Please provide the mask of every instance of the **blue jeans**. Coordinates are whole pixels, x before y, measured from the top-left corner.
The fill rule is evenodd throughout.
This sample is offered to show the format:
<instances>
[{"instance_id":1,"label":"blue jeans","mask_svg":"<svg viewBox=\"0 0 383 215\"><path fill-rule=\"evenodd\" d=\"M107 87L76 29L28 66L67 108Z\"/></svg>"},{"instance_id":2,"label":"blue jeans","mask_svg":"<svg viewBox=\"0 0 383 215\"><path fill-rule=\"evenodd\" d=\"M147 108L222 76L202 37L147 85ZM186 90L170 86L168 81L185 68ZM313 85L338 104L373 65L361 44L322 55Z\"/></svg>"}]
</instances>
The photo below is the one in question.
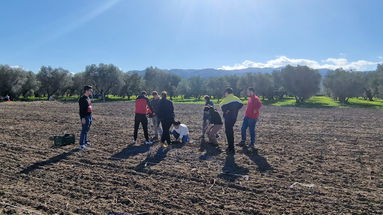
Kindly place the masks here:
<instances>
[{"instance_id":1,"label":"blue jeans","mask_svg":"<svg viewBox=\"0 0 383 215\"><path fill-rule=\"evenodd\" d=\"M243 122L241 130L242 141L246 141L246 132L248 127L250 131L251 140L250 144L252 145L255 144L256 136L256 124L258 119L253 119L245 116L243 120Z\"/></svg>"},{"instance_id":2,"label":"blue jeans","mask_svg":"<svg viewBox=\"0 0 383 215\"><path fill-rule=\"evenodd\" d=\"M188 135L184 135L186 136L183 136L182 141L181 139L182 143L188 143L190 140ZM178 139L180 135L175 131L172 132L172 133L175 138Z\"/></svg>"},{"instance_id":3,"label":"blue jeans","mask_svg":"<svg viewBox=\"0 0 383 215\"><path fill-rule=\"evenodd\" d=\"M80 136L80 145L84 145L88 143L88 133L90 129L92 122L92 117L90 116L86 116L85 119L86 123L84 124L82 124L82 128Z\"/></svg>"}]
</instances>

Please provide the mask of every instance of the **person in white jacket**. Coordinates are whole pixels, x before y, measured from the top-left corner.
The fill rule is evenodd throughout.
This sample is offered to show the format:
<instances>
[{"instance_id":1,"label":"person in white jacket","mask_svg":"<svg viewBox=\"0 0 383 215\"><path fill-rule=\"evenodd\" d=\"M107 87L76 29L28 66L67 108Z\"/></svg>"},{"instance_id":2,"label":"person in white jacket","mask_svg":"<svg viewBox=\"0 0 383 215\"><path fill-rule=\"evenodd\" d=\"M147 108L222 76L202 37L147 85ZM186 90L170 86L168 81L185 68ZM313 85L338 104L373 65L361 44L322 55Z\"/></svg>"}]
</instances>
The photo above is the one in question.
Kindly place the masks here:
<instances>
[{"instance_id":1,"label":"person in white jacket","mask_svg":"<svg viewBox=\"0 0 383 215\"><path fill-rule=\"evenodd\" d=\"M190 141L189 136L189 131L186 125L184 124L182 124L178 121L173 123L173 128L172 133L175 138L177 142L188 143Z\"/></svg>"}]
</instances>

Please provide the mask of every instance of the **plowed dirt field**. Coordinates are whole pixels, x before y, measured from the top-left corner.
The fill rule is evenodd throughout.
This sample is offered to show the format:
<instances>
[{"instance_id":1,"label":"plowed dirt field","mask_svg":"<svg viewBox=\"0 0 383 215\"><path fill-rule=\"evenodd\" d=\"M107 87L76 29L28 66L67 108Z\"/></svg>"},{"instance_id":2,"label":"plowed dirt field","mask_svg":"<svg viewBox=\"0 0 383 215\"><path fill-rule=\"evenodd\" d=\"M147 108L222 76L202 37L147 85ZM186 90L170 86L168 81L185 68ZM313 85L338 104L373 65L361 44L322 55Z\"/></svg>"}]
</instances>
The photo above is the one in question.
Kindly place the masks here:
<instances>
[{"instance_id":1,"label":"plowed dirt field","mask_svg":"<svg viewBox=\"0 0 383 215\"><path fill-rule=\"evenodd\" d=\"M75 133L77 143L80 129L77 103L40 102L0 103L0 214L28 214L25 209L42 214L107 214L111 212L131 214L383 214L383 111L351 108L327 109L312 109L264 106L258 128L257 150L236 146L236 155L226 155L226 139L222 130L218 147L199 141L202 113L202 105L180 104L175 105L177 119L189 126L193 143L163 148L157 143L151 146L143 145L142 129L139 134L141 143L132 145L133 123L133 102L94 103L94 121L90 133L92 146L83 151L76 150L77 144L51 149L53 143L49 137L66 133ZM243 120L239 118L235 127L236 141L240 141L240 126ZM5 203L23 208L13 208Z\"/></svg>"}]
</instances>

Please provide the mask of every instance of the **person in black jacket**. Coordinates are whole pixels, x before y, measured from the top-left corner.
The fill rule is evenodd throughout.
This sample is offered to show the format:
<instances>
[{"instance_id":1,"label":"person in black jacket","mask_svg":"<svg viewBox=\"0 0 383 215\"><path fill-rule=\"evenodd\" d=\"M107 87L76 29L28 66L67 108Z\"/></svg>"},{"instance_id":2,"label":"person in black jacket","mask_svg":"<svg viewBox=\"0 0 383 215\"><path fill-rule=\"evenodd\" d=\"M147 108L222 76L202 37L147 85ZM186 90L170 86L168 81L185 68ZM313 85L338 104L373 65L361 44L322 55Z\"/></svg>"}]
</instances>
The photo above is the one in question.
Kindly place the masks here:
<instances>
[{"instance_id":1,"label":"person in black jacket","mask_svg":"<svg viewBox=\"0 0 383 215\"><path fill-rule=\"evenodd\" d=\"M91 101L92 100L88 97L91 96L93 92L93 90L91 86L84 86L83 90L84 92L83 96L79 99L78 104L79 102L79 113L81 121L82 127L82 129L80 135L80 150L82 150L86 148L89 144L88 137L88 133L90 129L92 122L92 114L93 110Z\"/></svg>"},{"instance_id":2,"label":"person in black jacket","mask_svg":"<svg viewBox=\"0 0 383 215\"><path fill-rule=\"evenodd\" d=\"M213 108L215 107L206 107L204 111L208 111L209 113L209 120L210 124L207 129L206 133L208 137L210 143L216 144L216 145L218 144L217 137L217 133L222 129L223 125L223 123L220 115L216 109Z\"/></svg>"},{"instance_id":3,"label":"person in black jacket","mask_svg":"<svg viewBox=\"0 0 383 215\"><path fill-rule=\"evenodd\" d=\"M235 152L234 147L234 132L233 128L236 122L239 110L243 107L243 103L241 101L238 97L234 96L232 88L227 88L224 93L225 93L225 97L222 101L221 104L221 108L223 112L224 121L225 127L225 131L227 139L228 144L227 153L233 153Z\"/></svg>"},{"instance_id":4,"label":"person in black jacket","mask_svg":"<svg viewBox=\"0 0 383 215\"><path fill-rule=\"evenodd\" d=\"M150 104L152 108L152 113L153 114L149 115L152 120L152 129L154 134L153 141L158 141L158 136L162 134L162 129L160 125L160 121L157 114L158 112L158 104L160 100L160 98L157 91L153 91L152 94L153 98L150 100Z\"/></svg>"},{"instance_id":5,"label":"person in black jacket","mask_svg":"<svg viewBox=\"0 0 383 215\"><path fill-rule=\"evenodd\" d=\"M157 115L161 123L163 131L162 132L161 141L162 145L166 147L165 140L167 144L171 144L170 133L170 128L173 122L175 117L174 112L174 108L173 103L169 100L167 98L167 93L168 92L164 91L161 94L161 99L158 104L158 110Z\"/></svg>"},{"instance_id":6,"label":"person in black jacket","mask_svg":"<svg viewBox=\"0 0 383 215\"><path fill-rule=\"evenodd\" d=\"M203 116L202 131L202 136L200 138L204 139L205 138L205 134L210 123L209 122L209 110L205 108L208 107L214 107L214 103L211 100L210 96L206 95L204 96L205 102L205 107L203 112Z\"/></svg>"}]
</instances>

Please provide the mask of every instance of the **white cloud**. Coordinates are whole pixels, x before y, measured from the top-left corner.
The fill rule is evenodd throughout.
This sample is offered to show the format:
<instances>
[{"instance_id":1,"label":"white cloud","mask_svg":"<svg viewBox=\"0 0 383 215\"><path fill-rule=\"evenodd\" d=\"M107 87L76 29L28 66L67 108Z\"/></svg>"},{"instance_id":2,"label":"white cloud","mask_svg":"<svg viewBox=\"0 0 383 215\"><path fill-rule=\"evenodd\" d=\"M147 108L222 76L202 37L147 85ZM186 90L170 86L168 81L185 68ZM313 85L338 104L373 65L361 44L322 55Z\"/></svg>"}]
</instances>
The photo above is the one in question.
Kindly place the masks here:
<instances>
[{"instance_id":1,"label":"white cloud","mask_svg":"<svg viewBox=\"0 0 383 215\"><path fill-rule=\"evenodd\" d=\"M383 58L379 56L380 62L375 62L363 60L353 61L349 61L345 58L330 58L323 60L319 62L314 60L307 59L303 59L289 58L285 56L280 56L275 59L269 60L265 63L259 62L255 62L247 60L240 64L236 64L233 66L223 66L218 69L225 70L233 70L251 68L278 68L283 67L287 65L292 65L296 66L297 65L308 66L315 69L333 69L342 68L348 70L356 70L360 71L367 70L374 70L378 64L383 62Z\"/></svg>"},{"instance_id":2,"label":"white cloud","mask_svg":"<svg viewBox=\"0 0 383 215\"><path fill-rule=\"evenodd\" d=\"M14 69L25 69L21 66L17 65L11 65L10 67Z\"/></svg>"}]
</instances>

